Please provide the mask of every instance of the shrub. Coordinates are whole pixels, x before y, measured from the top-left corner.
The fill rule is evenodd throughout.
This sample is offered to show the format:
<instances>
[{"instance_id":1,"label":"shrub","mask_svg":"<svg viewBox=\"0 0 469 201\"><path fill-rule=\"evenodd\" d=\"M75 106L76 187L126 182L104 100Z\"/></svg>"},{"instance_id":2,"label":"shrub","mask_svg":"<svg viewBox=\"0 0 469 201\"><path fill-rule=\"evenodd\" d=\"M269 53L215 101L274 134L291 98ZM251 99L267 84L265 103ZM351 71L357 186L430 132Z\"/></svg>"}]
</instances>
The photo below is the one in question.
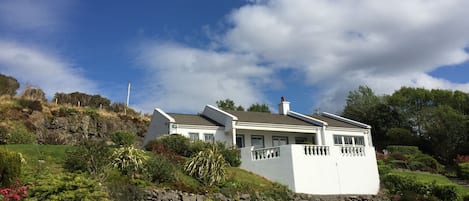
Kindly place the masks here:
<instances>
[{"instance_id":1,"label":"shrub","mask_svg":"<svg viewBox=\"0 0 469 201\"><path fill-rule=\"evenodd\" d=\"M135 177L136 174L140 173L144 170L144 166L146 163L148 159L148 157L144 151L139 149L134 148L133 146L128 146L130 147L123 147L116 149L113 153L111 157L112 158L111 165L116 168L124 175L131 175L129 176Z\"/></svg>"},{"instance_id":2,"label":"shrub","mask_svg":"<svg viewBox=\"0 0 469 201\"><path fill-rule=\"evenodd\" d=\"M162 156L163 156L173 162L181 164L185 161L184 157L181 156L173 152L164 146L161 142L162 141L155 140L151 140L153 141L149 141L145 147L145 148L147 151L151 151L156 154Z\"/></svg>"},{"instance_id":3,"label":"shrub","mask_svg":"<svg viewBox=\"0 0 469 201\"><path fill-rule=\"evenodd\" d=\"M218 142L217 145L221 151L222 154L226 162L228 162L229 165L233 167L239 167L241 164L240 154L240 150L235 147L226 147L226 145L220 142Z\"/></svg>"},{"instance_id":4,"label":"shrub","mask_svg":"<svg viewBox=\"0 0 469 201\"><path fill-rule=\"evenodd\" d=\"M173 173L176 167L172 164L170 160L163 156L157 155L155 155L149 159L145 165L146 166L146 170L147 176L151 182L161 183L164 182L168 181L172 181L176 178L175 177Z\"/></svg>"},{"instance_id":5,"label":"shrub","mask_svg":"<svg viewBox=\"0 0 469 201\"><path fill-rule=\"evenodd\" d=\"M189 147L190 142L189 139L179 134L173 134L171 135L165 136L159 139L158 139L166 148L170 150L174 153L181 155L181 156L190 157L191 155Z\"/></svg>"},{"instance_id":6,"label":"shrub","mask_svg":"<svg viewBox=\"0 0 469 201\"><path fill-rule=\"evenodd\" d=\"M111 139L116 145L125 146L130 146L134 144L135 140L135 133L128 131L116 131L111 134Z\"/></svg>"},{"instance_id":7,"label":"shrub","mask_svg":"<svg viewBox=\"0 0 469 201\"><path fill-rule=\"evenodd\" d=\"M27 189L28 191L28 186L22 185L20 180L17 180L12 186L8 188L0 189L0 193L6 201L19 200L20 200L25 197L28 196Z\"/></svg>"},{"instance_id":8,"label":"shrub","mask_svg":"<svg viewBox=\"0 0 469 201\"><path fill-rule=\"evenodd\" d=\"M202 151L198 153L185 164L184 170L188 175L192 176L200 181L205 184L210 186L218 184L225 180L227 164L223 156L218 149L216 145L211 147L213 148Z\"/></svg>"},{"instance_id":9,"label":"shrub","mask_svg":"<svg viewBox=\"0 0 469 201\"><path fill-rule=\"evenodd\" d=\"M36 135L32 133L28 130L24 124L20 123L16 123L11 127L9 131L7 143L10 144L32 144L37 143L37 139Z\"/></svg>"},{"instance_id":10,"label":"shrub","mask_svg":"<svg viewBox=\"0 0 469 201\"><path fill-rule=\"evenodd\" d=\"M43 175L31 186L30 197L36 200L109 200L109 195L105 190L100 184L98 180L90 179L82 174L67 173L65 174Z\"/></svg>"},{"instance_id":11,"label":"shrub","mask_svg":"<svg viewBox=\"0 0 469 201\"><path fill-rule=\"evenodd\" d=\"M87 140L80 142L80 144L72 149L66 151L67 153L64 164L64 168L72 172L77 171L87 172L95 176L98 176L103 173L106 166L110 163L111 149L106 145L105 141L101 140Z\"/></svg>"},{"instance_id":12,"label":"shrub","mask_svg":"<svg viewBox=\"0 0 469 201\"><path fill-rule=\"evenodd\" d=\"M384 186L388 189L390 193L400 195L404 197L410 194L414 194L421 195L425 197L435 197L440 200L449 201L457 200L458 198L457 190L455 185L437 185L434 183L426 183L417 181L414 177L404 176L399 175L391 173L383 177L383 182Z\"/></svg>"},{"instance_id":13,"label":"shrub","mask_svg":"<svg viewBox=\"0 0 469 201\"><path fill-rule=\"evenodd\" d=\"M18 102L21 107L31 109L29 110L36 111L42 111L42 103L40 101L36 100L20 99L19 98Z\"/></svg>"},{"instance_id":14,"label":"shrub","mask_svg":"<svg viewBox=\"0 0 469 201\"><path fill-rule=\"evenodd\" d=\"M460 155L458 154L454 160L454 162L458 163L462 163L469 162L469 155Z\"/></svg>"},{"instance_id":15,"label":"shrub","mask_svg":"<svg viewBox=\"0 0 469 201\"><path fill-rule=\"evenodd\" d=\"M421 151L417 148L419 147L413 146L404 146L391 145L386 147L386 149L391 153L396 153L406 155L411 155L421 153Z\"/></svg>"},{"instance_id":16,"label":"shrub","mask_svg":"<svg viewBox=\"0 0 469 201\"><path fill-rule=\"evenodd\" d=\"M22 93L21 93L20 97L23 99L33 100L40 101L47 101L46 96L45 98L45 93L42 89L35 87L30 86L26 86Z\"/></svg>"},{"instance_id":17,"label":"shrub","mask_svg":"<svg viewBox=\"0 0 469 201\"><path fill-rule=\"evenodd\" d=\"M13 152L8 151L4 149L0 149L0 187L8 187L20 176L21 172L21 156L19 153Z\"/></svg>"},{"instance_id":18,"label":"shrub","mask_svg":"<svg viewBox=\"0 0 469 201\"><path fill-rule=\"evenodd\" d=\"M458 176L464 179L469 180L469 162L465 162L467 163L459 163L458 166Z\"/></svg>"},{"instance_id":19,"label":"shrub","mask_svg":"<svg viewBox=\"0 0 469 201\"><path fill-rule=\"evenodd\" d=\"M430 156L429 155L420 153L416 155L412 156L409 162L409 168L412 170L417 170L438 173L443 171L443 167L437 160Z\"/></svg>"},{"instance_id":20,"label":"shrub","mask_svg":"<svg viewBox=\"0 0 469 201\"><path fill-rule=\"evenodd\" d=\"M378 160L378 167L379 175L382 176L383 176L389 173L390 171L391 173L392 167L389 165L385 164L382 160Z\"/></svg>"}]
</instances>

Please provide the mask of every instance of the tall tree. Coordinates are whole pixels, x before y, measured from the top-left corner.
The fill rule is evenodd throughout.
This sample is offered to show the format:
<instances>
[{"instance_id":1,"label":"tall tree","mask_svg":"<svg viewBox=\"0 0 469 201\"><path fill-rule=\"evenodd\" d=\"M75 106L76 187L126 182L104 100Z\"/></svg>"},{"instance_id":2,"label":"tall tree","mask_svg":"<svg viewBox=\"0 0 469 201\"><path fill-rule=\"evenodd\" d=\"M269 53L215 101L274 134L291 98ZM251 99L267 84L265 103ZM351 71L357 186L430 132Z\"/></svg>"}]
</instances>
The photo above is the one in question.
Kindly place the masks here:
<instances>
[{"instance_id":1,"label":"tall tree","mask_svg":"<svg viewBox=\"0 0 469 201\"><path fill-rule=\"evenodd\" d=\"M19 83L15 78L1 74L0 75L0 95L8 95L12 96L16 95L16 92L20 85L19 84Z\"/></svg>"},{"instance_id":2,"label":"tall tree","mask_svg":"<svg viewBox=\"0 0 469 201\"><path fill-rule=\"evenodd\" d=\"M445 163L451 163L458 152L469 138L468 133L469 118L450 107L450 106L445 105L427 108L421 111L423 119L423 127L424 131L421 136L425 147L433 152L434 155L441 161Z\"/></svg>"},{"instance_id":3,"label":"tall tree","mask_svg":"<svg viewBox=\"0 0 469 201\"><path fill-rule=\"evenodd\" d=\"M256 103L254 104L253 104L249 107L247 111L252 112L264 112L269 113L271 112L269 108L266 104L260 104Z\"/></svg>"}]
</instances>

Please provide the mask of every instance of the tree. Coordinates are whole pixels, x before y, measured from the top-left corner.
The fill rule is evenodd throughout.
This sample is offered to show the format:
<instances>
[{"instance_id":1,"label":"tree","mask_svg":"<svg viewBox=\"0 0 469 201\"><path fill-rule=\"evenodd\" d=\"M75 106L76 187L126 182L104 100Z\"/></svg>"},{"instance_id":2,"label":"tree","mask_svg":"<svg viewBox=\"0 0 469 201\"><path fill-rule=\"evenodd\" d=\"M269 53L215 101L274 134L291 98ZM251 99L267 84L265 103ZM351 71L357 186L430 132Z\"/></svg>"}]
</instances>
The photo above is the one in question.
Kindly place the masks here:
<instances>
[{"instance_id":1,"label":"tree","mask_svg":"<svg viewBox=\"0 0 469 201\"><path fill-rule=\"evenodd\" d=\"M256 103L254 104L253 104L249 107L247 111L252 112L264 112L269 113L271 112L269 108L266 104L260 104Z\"/></svg>"},{"instance_id":2,"label":"tree","mask_svg":"<svg viewBox=\"0 0 469 201\"><path fill-rule=\"evenodd\" d=\"M226 100L222 100L216 101L217 107L224 110L243 111L244 111L244 108L241 106L236 106L233 100L229 99L224 99Z\"/></svg>"},{"instance_id":3,"label":"tree","mask_svg":"<svg viewBox=\"0 0 469 201\"><path fill-rule=\"evenodd\" d=\"M45 96L45 94L43 90L37 87L27 86L26 86L22 93L20 97L24 99L33 100L41 101L45 101L47 100Z\"/></svg>"},{"instance_id":4,"label":"tree","mask_svg":"<svg viewBox=\"0 0 469 201\"><path fill-rule=\"evenodd\" d=\"M424 131L421 136L427 149L432 150L433 154L441 161L445 163L451 163L457 154L457 152L469 138L468 133L468 117L448 106L444 105L443 106L431 107L421 111L421 115L424 123L422 127Z\"/></svg>"},{"instance_id":5,"label":"tree","mask_svg":"<svg viewBox=\"0 0 469 201\"><path fill-rule=\"evenodd\" d=\"M343 116L359 121L366 123L368 119L367 118L374 107L379 103L380 103L380 99L375 95L371 88L364 86L359 86L358 90L353 91L349 92L349 95L347 96L346 105L343 111Z\"/></svg>"},{"instance_id":6,"label":"tree","mask_svg":"<svg viewBox=\"0 0 469 201\"><path fill-rule=\"evenodd\" d=\"M19 87L20 86L19 83L15 78L1 74L0 75L0 95L8 95L12 96L16 95L16 91Z\"/></svg>"}]
</instances>

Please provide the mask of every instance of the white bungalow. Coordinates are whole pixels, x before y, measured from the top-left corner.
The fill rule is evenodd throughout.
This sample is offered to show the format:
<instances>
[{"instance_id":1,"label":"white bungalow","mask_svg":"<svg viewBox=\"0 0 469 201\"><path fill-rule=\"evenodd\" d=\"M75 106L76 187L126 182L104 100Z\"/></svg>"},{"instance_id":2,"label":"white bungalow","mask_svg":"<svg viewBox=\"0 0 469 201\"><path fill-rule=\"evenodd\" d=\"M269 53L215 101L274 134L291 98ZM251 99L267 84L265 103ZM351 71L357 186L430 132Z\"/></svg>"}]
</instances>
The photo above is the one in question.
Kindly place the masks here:
<instances>
[{"instance_id":1,"label":"white bungalow","mask_svg":"<svg viewBox=\"0 0 469 201\"><path fill-rule=\"evenodd\" d=\"M195 115L166 113L160 109L155 109L144 143L168 134L181 134L193 140L216 141L222 141L229 145L237 146L241 151L242 168L286 185L294 192L312 194L377 194L379 190L379 175L370 131L371 127L368 125L325 112L310 116L290 111L289 103L282 98L279 108L279 114L255 112L225 111L210 105L206 106L201 114Z\"/></svg>"}]
</instances>

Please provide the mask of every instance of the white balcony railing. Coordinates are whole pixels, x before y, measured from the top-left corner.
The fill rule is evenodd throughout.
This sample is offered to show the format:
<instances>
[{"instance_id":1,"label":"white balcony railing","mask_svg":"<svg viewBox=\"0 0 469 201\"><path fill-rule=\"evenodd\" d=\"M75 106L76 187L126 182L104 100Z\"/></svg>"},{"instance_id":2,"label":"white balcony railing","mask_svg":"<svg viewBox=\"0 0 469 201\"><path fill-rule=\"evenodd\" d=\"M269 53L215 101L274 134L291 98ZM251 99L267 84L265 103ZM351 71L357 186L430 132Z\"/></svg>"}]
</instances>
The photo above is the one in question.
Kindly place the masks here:
<instances>
[{"instance_id":1,"label":"white balcony railing","mask_svg":"<svg viewBox=\"0 0 469 201\"><path fill-rule=\"evenodd\" d=\"M311 145L304 145L304 151L305 155L310 156L329 156L330 154L329 146L325 146Z\"/></svg>"},{"instance_id":2,"label":"white balcony railing","mask_svg":"<svg viewBox=\"0 0 469 201\"><path fill-rule=\"evenodd\" d=\"M342 156L353 156L351 157L358 156L365 156L365 147L363 146L341 146L340 149L341 154L342 152Z\"/></svg>"},{"instance_id":3,"label":"white balcony railing","mask_svg":"<svg viewBox=\"0 0 469 201\"><path fill-rule=\"evenodd\" d=\"M272 147L270 148L264 148L260 149L252 150L252 160L260 160L271 159L280 157L280 147Z\"/></svg>"},{"instance_id":4,"label":"white balcony railing","mask_svg":"<svg viewBox=\"0 0 469 201\"><path fill-rule=\"evenodd\" d=\"M251 159L254 161L259 160L263 160L279 158L281 155L281 150L286 151L290 153L292 149L292 146L295 146L298 151L308 157L317 156L327 156L327 157L331 156L354 157L362 157L366 156L366 147L362 146L333 146L311 145L284 145L279 147L273 147L257 149L252 149L247 153L248 155L250 151ZM294 153L299 154L299 152ZM290 154L284 155L286 156Z\"/></svg>"}]
</instances>

